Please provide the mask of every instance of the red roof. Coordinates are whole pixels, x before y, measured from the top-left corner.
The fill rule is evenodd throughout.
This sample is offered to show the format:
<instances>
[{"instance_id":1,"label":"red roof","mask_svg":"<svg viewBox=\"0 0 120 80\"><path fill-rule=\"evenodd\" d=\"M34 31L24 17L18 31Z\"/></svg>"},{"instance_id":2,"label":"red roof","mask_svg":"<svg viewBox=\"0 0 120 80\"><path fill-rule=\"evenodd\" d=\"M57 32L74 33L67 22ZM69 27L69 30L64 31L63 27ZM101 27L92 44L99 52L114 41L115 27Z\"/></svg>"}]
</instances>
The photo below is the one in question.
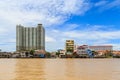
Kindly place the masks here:
<instances>
[{"instance_id":1,"label":"red roof","mask_svg":"<svg viewBox=\"0 0 120 80\"><path fill-rule=\"evenodd\" d=\"M78 49L85 49L85 47L83 46L79 46Z\"/></svg>"}]
</instances>

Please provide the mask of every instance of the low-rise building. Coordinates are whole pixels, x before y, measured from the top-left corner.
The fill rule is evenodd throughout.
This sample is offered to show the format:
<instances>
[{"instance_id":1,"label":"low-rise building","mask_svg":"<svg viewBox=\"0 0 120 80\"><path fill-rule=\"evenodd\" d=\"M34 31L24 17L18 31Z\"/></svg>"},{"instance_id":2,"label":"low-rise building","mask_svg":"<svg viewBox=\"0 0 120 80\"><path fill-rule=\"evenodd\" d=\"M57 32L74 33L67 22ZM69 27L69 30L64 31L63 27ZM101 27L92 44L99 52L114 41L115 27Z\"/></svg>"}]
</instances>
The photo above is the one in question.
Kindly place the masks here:
<instances>
[{"instance_id":1,"label":"low-rise building","mask_svg":"<svg viewBox=\"0 0 120 80\"><path fill-rule=\"evenodd\" d=\"M59 48L58 53L66 55L65 54L66 51L62 49L60 49Z\"/></svg>"},{"instance_id":2,"label":"low-rise building","mask_svg":"<svg viewBox=\"0 0 120 80\"><path fill-rule=\"evenodd\" d=\"M12 56L10 57L15 58L19 58L20 57L20 53L16 52L12 53Z\"/></svg>"},{"instance_id":3,"label":"low-rise building","mask_svg":"<svg viewBox=\"0 0 120 80\"><path fill-rule=\"evenodd\" d=\"M66 51L62 49L60 49L58 50L59 56L60 57L62 58L65 57L66 53Z\"/></svg>"},{"instance_id":4,"label":"low-rise building","mask_svg":"<svg viewBox=\"0 0 120 80\"><path fill-rule=\"evenodd\" d=\"M46 52L43 50L35 50L34 57L43 58L45 57Z\"/></svg>"},{"instance_id":5,"label":"low-rise building","mask_svg":"<svg viewBox=\"0 0 120 80\"><path fill-rule=\"evenodd\" d=\"M113 51L113 46L112 45L108 45L94 46L82 45L83 46L79 46L76 51L76 53L80 56L95 56L93 57L97 56L101 56L109 54L110 56L112 49ZM97 54L96 55L96 53L97 53Z\"/></svg>"},{"instance_id":6,"label":"low-rise building","mask_svg":"<svg viewBox=\"0 0 120 80\"><path fill-rule=\"evenodd\" d=\"M91 51L88 49L88 45L83 45L81 46L80 46L77 48L77 52L76 52L79 56L80 57L91 57L92 55Z\"/></svg>"},{"instance_id":7,"label":"low-rise building","mask_svg":"<svg viewBox=\"0 0 120 80\"><path fill-rule=\"evenodd\" d=\"M102 45L100 46L89 46L89 50L90 49L93 51L107 51L105 50L112 51L113 50L113 46L111 45Z\"/></svg>"},{"instance_id":8,"label":"low-rise building","mask_svg":"<svg viewBox=\"0 0 120 80\"><path fill-rule=\"evenodd\" d=\"M26 58L27 57L25 52L21 52L20 55L21 58Z\"/></svg>"},{"instance_id":9,"label":"low-rise building","mask_svg":"<svg viewBox=\"0 0 120 80\"><path fill-rule=\"evenodd\" d=\"M113 50L115 51L111 52L113 53L113 57L119 57L120 59L120 51Z\"/></svg>"},{"instance_id":10,"label":"low-rise building","mask_svg":"<svg viewBox=\"0 0 120 80\"><path fill-rule=\"evenodd\" d=\"M10 52L0 52L0 58L10 58L12 55Z\"/></svg>"}]
</instances>

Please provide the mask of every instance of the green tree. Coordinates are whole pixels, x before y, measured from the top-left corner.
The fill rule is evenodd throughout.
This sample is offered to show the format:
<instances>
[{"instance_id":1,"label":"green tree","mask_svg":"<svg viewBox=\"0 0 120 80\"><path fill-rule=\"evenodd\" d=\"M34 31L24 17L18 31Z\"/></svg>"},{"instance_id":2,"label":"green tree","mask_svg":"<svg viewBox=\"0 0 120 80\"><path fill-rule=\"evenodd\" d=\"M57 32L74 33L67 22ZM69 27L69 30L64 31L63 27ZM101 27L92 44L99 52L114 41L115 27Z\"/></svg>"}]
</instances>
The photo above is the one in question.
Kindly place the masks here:
<instances>
[{"instance_id":1,"label":"green tree","mask_svg":"<svg viewBox=\"0 0 120 80\"><path fill-rule=\"evenodd\" d=\"M56 52L56 55L59 56L60 54L60 52Z\"/></svg>"},{"instance_id":2,"label":"green tree","mask_svg":"<svg viewBox=\"0 0 120 80\"><path fill-rule=\"evenodd\" d=\"M48 58L52 57L51 56L51 53L50 52L46 52L45 56Z\"/></svg>"},{"instance_id":3,"label":"green tree","mask_svg":"<svg viewBox=\"0 0 120 80\"><path fill-rule=\"evenodd\" d=\"M94 56L99 54L97 53L99 52L94 51L92 51L92 53Z\"/></svg>"},{"instance_id":4,"label":"green tree","mask_svg":"<svg viewBox=\"0 0 120 80\"><path fill-rule=\"evenodd\" d=\"M36 50L30 50L30 54L33 55L34 55L35 51Z\"/></svg>"}]
</instances>

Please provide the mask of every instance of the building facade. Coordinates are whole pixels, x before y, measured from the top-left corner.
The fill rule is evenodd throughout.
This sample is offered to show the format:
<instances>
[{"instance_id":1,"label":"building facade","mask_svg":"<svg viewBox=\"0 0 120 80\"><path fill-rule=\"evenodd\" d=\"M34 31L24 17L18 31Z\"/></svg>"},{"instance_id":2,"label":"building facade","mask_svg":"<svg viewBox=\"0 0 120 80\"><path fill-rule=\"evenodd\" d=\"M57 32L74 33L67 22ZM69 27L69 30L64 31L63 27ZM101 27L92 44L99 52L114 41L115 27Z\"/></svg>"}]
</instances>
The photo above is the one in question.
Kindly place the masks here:
<instances>
[{"instance_id":1,"label":"building facade","mask_svg":"<svg viewBox=\"0 0 120 80\"><path fill-rule=\"evenodd\" d=\"M80 56L78 57L85 57L83 58L88 57L93 57L92 52L88 47L88 45L80 45L82 46L78 46L76 53Z\"/></svg>"},{"instance_id":2,"label":"building facade","mask_svg":"<svg viewBox=\"0 0 120 80\"><path fill-rule=\"evenodd\" d=\"M77 54L87 54L87 52L88 46L86 45L81 45L83 46L78 46L76 53L77 51Z\"/></svg>"},{"instance_id":3,"label":"building facade","mask_svg":"<svg viewBox=\"0 0 120 80\"><path fill-rule=\"evenodd\" d=\"M109 51L112 51L113 50L113 46L111 45L104 45L100 46L89 46L89 50L90 49L94 51L107 51L105 50Z\"/></svg>"},{"instance_id":4,"label":"building facade","mask_svg":"<svg viewBox=\"0 0 120 80\"><path fill-rule=\"evenodd\" d=\"M74 50L74 40L66 40L66 48L65 46L66 52L73 52Z\"/></svg>"},{"instance_id":5,"label":"building facade","mask_svg":"<svg viewBox=\"0 0 120 80\"><path fill-rule=\"evenodd\" d=\"M43 24L38 24L37 27L25 27L21 25L17 25L16 28L16 49L17 51L21 51L36 50L45 50L45 30L42 25Z\"/></svg>"}]
</instances>

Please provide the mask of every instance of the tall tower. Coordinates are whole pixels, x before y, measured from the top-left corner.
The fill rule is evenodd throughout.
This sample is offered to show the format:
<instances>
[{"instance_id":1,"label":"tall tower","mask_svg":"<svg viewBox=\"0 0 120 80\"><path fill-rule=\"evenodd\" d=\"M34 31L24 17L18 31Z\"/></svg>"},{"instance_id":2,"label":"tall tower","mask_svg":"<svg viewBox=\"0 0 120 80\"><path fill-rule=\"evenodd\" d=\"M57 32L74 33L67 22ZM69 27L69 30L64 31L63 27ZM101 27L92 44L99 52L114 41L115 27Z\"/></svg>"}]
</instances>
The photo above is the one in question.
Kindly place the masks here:
<instances>
[{"instance_id":1,"label":"tall tower","mask_svg":"<svg viewBox=\"0 0 120 80\"><path fill-rule=\"evenodd\" d=\"M38 24L37 27L26 27L19 25L16 26L16 49L17 51L21 51L36 50L45 50L45 30L42 25L43 24Z\"/></svg>"}]
</instances>

